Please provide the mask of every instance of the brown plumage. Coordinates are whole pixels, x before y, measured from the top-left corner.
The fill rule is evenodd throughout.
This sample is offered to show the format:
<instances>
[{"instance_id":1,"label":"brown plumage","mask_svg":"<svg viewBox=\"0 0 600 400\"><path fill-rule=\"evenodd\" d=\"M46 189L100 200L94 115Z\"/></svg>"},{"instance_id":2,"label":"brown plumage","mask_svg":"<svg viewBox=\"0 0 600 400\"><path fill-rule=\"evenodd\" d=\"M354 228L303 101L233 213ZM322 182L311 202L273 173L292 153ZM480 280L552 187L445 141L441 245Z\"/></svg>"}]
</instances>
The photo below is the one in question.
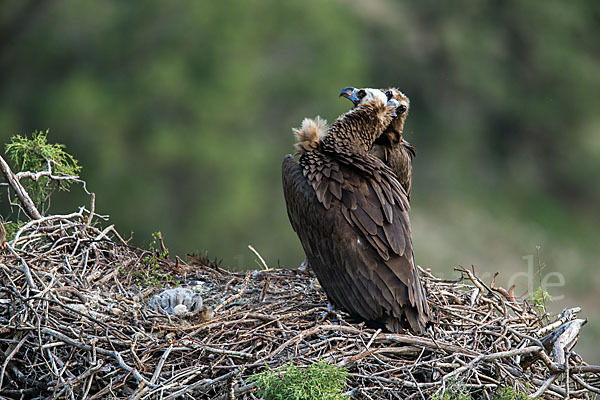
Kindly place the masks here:
<instances>
[{"instance_id":1,"label":"brown plumage","mask_svg":"<svg viewBox=\"0 0 600 400\"><path fill-rule=\"evenodd\" d=\"M423 289L415 266L408 214L409 205L406 191L390 168L369 152L374 142L394 120L400 102L388 102L382 91L370 89L369 96L373 97L342 116L328 129L323 125L311 133L297 130L298 140L308 142L296 147L300 156L298 164L290 154L283 161L283 188L290 220L302 244L309 262L331 302L354 316L395 332L410 328L416 333L422 333L429 318L429 311ZM318 141L308 139L318 137Z\"/></svg>"},{"instance_id":2,"label":"brown plumage","mask_svg":"<svg viewBox=\"0 0 600 400\"><path fill-rule=\"evenodd\" d=\"M385 93L391 92L391 96L400 103L400 106L405 108L405 111L392 121L392 122L379 138L377 138L370 152L379 158L394 171L399 182L405 189L410 200L412 185L412 160L416 154L415 148L407 141L403 137L403 129L409 107L409 99L399 90L395 88L381 89Z\"/></svg>"}]
</instances>

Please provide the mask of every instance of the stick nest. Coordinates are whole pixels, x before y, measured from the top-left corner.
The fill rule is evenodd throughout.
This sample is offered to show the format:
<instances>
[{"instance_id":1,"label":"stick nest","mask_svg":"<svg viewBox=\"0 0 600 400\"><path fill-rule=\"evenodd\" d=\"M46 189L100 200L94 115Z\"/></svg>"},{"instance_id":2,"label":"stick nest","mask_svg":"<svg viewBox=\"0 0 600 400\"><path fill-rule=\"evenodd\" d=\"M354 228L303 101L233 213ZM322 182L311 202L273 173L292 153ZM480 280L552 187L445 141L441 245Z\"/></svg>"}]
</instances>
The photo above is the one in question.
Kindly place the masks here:
<instances>
[{"instance_id":1,"label":"stick nest","mask_svg":"<svg viewBox=\"0 0 600 400\"><path fill-rule=\"evenodd\" d=\"M587 364L572 350L584 320L575 319L576 308L553 318L545 317L524 301L512 298L512 292L483 283L472 270L460 269L461 278L455 281L440 280L425 270L422 274L434 319L425 335L391 334L366 327L343 312L327 308L327 297L310 271L273 269L231 273L200 255L171 261L159 250L150 252L128 246L111 226L101 231L91 223L91 214L83 208L78 213L36 219L21 228L0 254L0 395L10 398L113 398L150 399L201 398L244 399L257 398L250 377L268 366L275 368L289 361L301 366L323 360L346 367L348 373L346 393L350 398L381 399L425 399L457 385L490 399L499 388L509 386L533 396L548 398L588 398L599 392L598 367ZM178 284L200 294L202 307L194 312L169 314L149 305L154 295Z\"/></svg>"}]
</instances>

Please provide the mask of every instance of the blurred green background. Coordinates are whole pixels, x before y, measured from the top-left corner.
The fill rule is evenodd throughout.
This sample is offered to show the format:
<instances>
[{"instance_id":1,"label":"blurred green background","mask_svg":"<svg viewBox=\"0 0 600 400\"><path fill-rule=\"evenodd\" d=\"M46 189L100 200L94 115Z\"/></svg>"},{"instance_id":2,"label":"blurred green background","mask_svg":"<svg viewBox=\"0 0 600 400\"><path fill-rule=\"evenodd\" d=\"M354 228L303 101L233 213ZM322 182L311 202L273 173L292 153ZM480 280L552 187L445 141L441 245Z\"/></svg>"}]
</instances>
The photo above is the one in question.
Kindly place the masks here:
<instances>
[{"instance_id":1,"label":"blurred green background","mask_svg":"<svg viewBox=\"0 0 600 400\"><path fill-rule=\"evenodd\" d=\"M320 115L332 121L351 104L336 96L344 86L371 87L398 86L412 99L405 135L417 148L411 216L417 261L442 276L453 277L453 266L474 264L483 277L500 270L499 283L506 286L519 270L533 277L518 277L518 295L547 276L550 283L560 283L555 271L565 277L565 286L547 288L554 297L568 296L552 304L555 311L578 303L592 322L583 330L583 346L590 361L600 361L600 311L598 307L600 214L600 3L596 1L409 2L378 0L288 0L163 2L4 0L0 6L0 125L3 144L14 134L50 128L49 141L64 143L84 168L82 175L97 196L96 211L108 214L124 236L134 231L133 244L148 245L152 232L161 231L173 253L206 251L234 268L256 268L255 257L246 247L251 243L271 265L296 266L303 260L302 249L287 219L280 181L280 166L284 155L292 151L292 129L305 117ZM54 199L53 212L68 212L89 201L78 189ZM538 275L537 245L546 268ZM0 206L7 213L6 197L1 197Z\"/></svg>"}]
</instances>

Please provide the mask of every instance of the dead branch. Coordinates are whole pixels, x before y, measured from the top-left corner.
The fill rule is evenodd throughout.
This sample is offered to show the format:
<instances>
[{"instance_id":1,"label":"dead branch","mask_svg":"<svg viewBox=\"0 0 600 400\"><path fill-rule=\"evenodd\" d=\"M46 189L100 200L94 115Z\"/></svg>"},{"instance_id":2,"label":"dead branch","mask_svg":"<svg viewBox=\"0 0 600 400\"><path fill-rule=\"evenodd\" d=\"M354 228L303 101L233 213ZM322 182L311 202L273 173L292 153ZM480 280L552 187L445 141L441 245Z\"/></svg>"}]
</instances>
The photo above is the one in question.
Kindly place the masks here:
<instances>
[{"instance_id":1,"label":"dead branch","mask_svg":"<svg viewBox=\"0 0 600 400\"><path fill-rule=\"evenodd\" d=\"M0 170L4 176L6 181L10 186L13 190L17 196L26 214L32 219L38 219L42 218L42 216L36 207L29 195L25 190L2 156L0 156Z\"/></svg>"}]
</instances>

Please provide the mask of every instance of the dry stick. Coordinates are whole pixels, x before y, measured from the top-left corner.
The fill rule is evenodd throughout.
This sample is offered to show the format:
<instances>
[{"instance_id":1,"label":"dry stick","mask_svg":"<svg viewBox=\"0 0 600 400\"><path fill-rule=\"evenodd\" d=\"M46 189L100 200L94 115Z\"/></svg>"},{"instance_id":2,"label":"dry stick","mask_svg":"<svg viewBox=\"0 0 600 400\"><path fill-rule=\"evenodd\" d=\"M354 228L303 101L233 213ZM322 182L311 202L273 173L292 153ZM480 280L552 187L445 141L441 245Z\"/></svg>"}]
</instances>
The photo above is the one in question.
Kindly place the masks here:
<instances>
[{"instance_id":1,"label":"dry stick","mask_svg":"<svg viewBox=\"0 0 600 400\"><path fill-rule=\"evenodd\" d=\"M440 349L452 354L455 353L473 356L477 356L480 354L467 348L437 340L436 341L422 337L401 334L385 333L380 333L375 340L382 343L395 342L426 347L432 349ZM358 329L351 327L332 325L326 325L319 327L322 329L338 330L356 334L360 332Z\"/></svg>"},{"instance_id":2,"label":"dry stick","mask_svg":"<svg viewBox=\"0 0 600 400\"><path fill-rule=\"evenodd\" d=\"M243 386L234 389L234 395L242 395L252 391L257 387L255 383L250 383ZM229 398L230 394L228 393L221 396L220 399L227 400L231 399Z\"/></svg>"},{"instance_id":3,"label":"dry stick","mask_svg":"<svg viewBox=\"0 0 600 400\"><path fill-rule=\"evenodd\" d=\"M517 349L489 354L483 354L477 357L472 360L466 365L462 367L457 369L443 377L443 381L447 381L451 377L458 375L464 371L472 369L475 364L482 361L491 361L499 359L523 354L527 354L539 351L541 347L537 346L530 346L521 349Z\"/></svg>"},{"instance_id":4,"label":"dry stick","mask_svg":"<svg viewBox=\"0 0 600 400\"><path fill-rule=\"evenodd\" d=\"M208 346L207 346L202 345L201 348L209 352L219 354L227 355L240 358L249 359L250 359L254 357L252 354L245 352L230 350L220 349Z\"/></svg>"},{"instance_id":5,"label":"dry stick","mask_svg":"<svg viewBox=\"0 0 600 400\"><path fill-rule=\"evenodd\" d=\"M165 351L163 355L161 357L159 361L155 371L150 381L151 384L155 384L159 376L165 362L167 358L173 349L173 345L171 344Z\"/></svg>"},{"instance_id":6,"label":"dry stick","mask_svg":"<svg viewBox=\"0 0 600 400\"><path fill-rule=\"evenodd\" d=\"M102 398L104 398L103 396L112 391L113 387L112 381L102 389L100 390L92 396L90 398L89 396L89 400L94 400Z\"/></svg>"},{"instance_id":7,"label":"dry stick","mask_svg":"<svg viewBox=\"0 0 600 400\"><path fill-rule=\"evenodd\" d=\"M582 386L586 389L594 393L599 394L600 394L600 389L587 384L584 380L579 377L579 376L574 375L571 377L575 380Z\"/></svg>"},{"instance_id":8,"label":"dry stick","mask_svg":"<svg viewBox=\"0 0 600 400\"><path fill-rule=\"evenodd\" d=\"M581 312L581 307L574 307L572 308L563 310L558 320L548 325L537 331L537 336L541 336L551 331L565 323L575 318L577 313Z\"/></svg>"},{"instance_id":9,"label":"dry stick","mask_svg":"<svg viewBox=\"0 0 600 400\"><path fill-rule=\"evenodd\" d=\"M22 257L18 255L14 248L8 243L6 243L6 246L9 250L20 262L22 266L20 269L23 273L26 279L28 284L32 289L37 290L38 290L37 286L33 280L30 269L27 263Z\"/></svg>"},{"instance_id":10,"label":"dry stick","mask_svg":"<svg viewBox=\"0 0 600 400\"><path fill-rule=\"evenodd\" d=\"M84 383L84 387L82 399L86 400L88 397L89 392L91 389L94 378L95 373L92 373L89 377L89 379ZM99 363L104 364L104 360L97 360L97 354L95 350L95 348L97 341L96 339L92 339L91 342L92 346L91 359L91 363L92 365L96 365Z\"/></svg>"},{"instance_id":11,"label":"dry stick","mask_svg":"<svg viewBox=\"0 0 600 400\"><path fill-rule=\"evenodd\" d=\"M78 376L70 379L66 381L61 382L56 385L56 388L59 388L63 386L68 385L72 387L79 383L81 381L87 378L87 377L96 373L104 366L104 362L101 358L96 364L86 370Z\"/></svg>"},{"instance_id":12,"label":"dry stick","mask_svg":"<svg viewBox=\"0 0 600 400\"><path fill-rule=\"evenodd\" d=\"M90 209L89 214L84 226L81 228L81 232L85 232L90 225L94 215L95 209L95 193L90 193L91 198Z\"/></svg>"},{"instance_id":13,"label":"dry stick","mask_svg":"<svg viewBox=\"0 0 600 400\"><path fill-rule=\"evenodd\" d=\"M377 329L377 330L372 336L368 343L367 342L366 349L368 350L377 336L381 333L382 329Z\"/></svg>"},{"instance_id":14,"label":"dry stick","mask_svg":"<svg viewBox=\"0 0 600 400\"><path fill-rule=\"evenodd\" d=\"M214 313L216 313L223 308L234 301L238 300L244 293L247 287L251 273L247 271L245 278L241 287L237 294L234 295L230 297L214 309Z\"/></svg>"},{"instance_id":15,"label":"dry stick","mask_svg":"<svg viewBox=\"0 0 600 400\"><path fill-rule=\"evenodd\" d=\"M20 181L23 178L28 178L37 181L42 177L48 177L54 180L78 180L80 176L58 175L52 175L52 163L59 164L55 161L50 159L46 159L47 166L47 170L41 171L35 173L28 171L22 171L15 174L15 178Z\"/></svg>"},{"instance_id":16,"label":"dry stick","mask_svg":"<svg viewBox=\"0 0 600 400\"><path fill-rule=\"evenodd\" d=\"M143 396L147 395L150 390L150 388L142 384L140 385L139 385L135 393L128 398L128 400L138 400L142 398Z\"/></svg>"},{"instance_id":17,"label":"dry stick","mask_svg":"<svg viewBox=\"0 0 600 400\"><path fill-rule=\"evenodd\" d=\"M95 351L99 354L110 356L115 358L120 367L126 371L134 376L139 383L143 382L153 387L155 386L150 384L135 368L131 367L125 363L121 355L117 351L113 351L100 348L95 348ZM86 351L92 351L92 346L82 344L61 333L49 328L45 327L41 329L41 332L52 336L59 340L63 341L70 345Z\"/></svg>"},{"instance_id":18,"label":"dry stick","mask_svg":"<svg viewBox=\"0 0 600 400\"><path fill-rule=\"evenodd\" d=\"M552 374L537 391L532 394L529 398L534 399L539 397L543 395L546 391L558 377L558 374Z\"/></svg>"},{"instance_id":19,"label":"dry stick","mask_svg":"<svg viewBox=\"0 0 600 400\"><path fill-rule=\"evenodd\" d=\"M554 362L559 365L565 365L568 361L568 360L565 354L570 346L574 344L579 334L581 327L587 323L587 319L576 319L565 324L565 330L560 335L556 341L553 346L552 354L554 359Z\"/></svg>"},{"instance_id":20,"label":"dry stick","mask_svg":"<svg viewBox=\"0 0 600 400\"><path fill-rule=\"evenodd\" d=\"M226 381L230 378L238 374L242 367L238 367L233 371L211 380L204 380L188 386L164 398L164 400L171 400L182 397L186 393L193 391L204 391L208 389L216 383Z\"/></svg>"},{"instance_id":21,"label":"dry stick","mask_svg":"<svg viewBox=\"0 0 600 400\"><path fill-rule=\"evenodd\" d=\"M36 296L22 299L27 302L36 300L43 301L50 303L55 304L67 310L77 314L90 320L95 323L120 335L123 337L131 340L129 337L118 329L106 323L87 313L84 313L58 301L57 299L42 297L34 297Z\"/></svg>"},{"instance_id":22,"label":"dry stick","mask_svg":"<svg viewBox=\"0 0 600 400\"><path fill-rule=\"evenodd\" d=\"M467 349L459 346L442 343L438 341L435 342L431 340L420 337L398 334L380 334L374 339L379 342L385 342L389 341L422 346L433 349L438 348L453 353L469 355L477 355L479 354ZM287 347L294 342L299 342L306 337L321 331L327 331L327 330L344 332L352 334L362 334L361 330L349 326L329 325L321 325L306 331L302 331L296 336L286 341L270 353L257 361L254 365L261 365L259 364L283 351ZM539 348L537 345L535 349Z\"/></svg>"},{"instance_id":23,"label":"dry stick","mask_svg":"<svg viewBox=\"0 0 600 400\"><path fill-rule=\"evenodd\" d=\"M0 252L3 252L5 248L6 240L6 231L3 224L3 220L4 219L0 218Z\"/></svg>"},{"instance_id":24,"label":"dry stick","mask_svg":"<svg viewBox=\"0 0 600 400\"><path fill-rule=\"evenodd\" d=\"M110 225L102 231L99 235L94 238L95 241L99 241L105 237L107 236L108 232L112 231L110 230L114 231L114 224L112 225Z\"/></svg>"},{"instance_id":25,"label":"dry stick","mask_svg":"<svg viewBox=\"0 0 600 400\"><path fill-rule=\"evenodd\" d=\"M0 168L7 182L13 189L24 208L24 210L28 216L32 219L38 219L42 218L42 216L35 206L35 205L31 198L14 174L2 156L0 156Z\"/></svg>"},{"instance_id":26,"label":"dry stick","mask_svg":"<svg viewBox=\"0 0 600 400\"><path fill-rule=\"evenodd\" d=\"M161 254L164 255L166 255L167 256L162 258L168 258L169 253L168 250L165 245L164 242L161 232L158 232L157 236L158 236Z\"/></svg>"},{"instance_id":27,"label":"dry stick","mask_svg":"<svg viewBox=\"0 0 600 400\"><path fill-rule=\"evenodd\" d=\"M589 373L593 373L599 375L600 375L600 365L583 365L579 366L571 366L571 373L582 373L580 374Z\"/></svg>"},{"instance_id":28,"label":"dry stick","mask_svg":"<svg viewBox=\"0 0 600 400\"><path fill-rule=\"evenodd\" d=\"M509 302L515 302L515 297L514 292L516 285L511 285L508 290L504 288L495 286L495 281L497 277L499 274L499 272L496 272L493 276L490 286L491 289L497 291L503 295Z\"/></svg>"},{"instance_id":29,"label":"dry stick","mask_svg":"<svg viewBox=\"0 0 600 400\"><path fill-rule=\"evenodd\" d=\"M82 218L82 212L81 211L75 212L69 214L61 215L54 215L43 217L30 221L21 227L16 233L12 243L16 246L20 239L21 234L35 225L40 225L43 223L59 220L67 221L73 218L77 217Z\"/></svg>"},{"instance_id":30,"label":"dry stick","mask_svg":"<svg viewBox=\"0 0 600 400\"><path fill-rule=\"evenodd\" d=\"M265 271L266 271L270 270L265 261L262 257L254 247L250 245L248 245L248 247L259 259Z\"/></svg>"},{"instance_id":31,"label":"dry stick","mask_svg":"<svg viewBox=\"0 0 600 400\"><path fill-rule=\"evenodd\" d=\"M0 374L0 391L1 391L5 374L5 371L7 366L10 361L22 346L28 338L29 337L29 333L27 333L19 342L6 358L4 364L3 362L2 368Z\"/></svg>"},{"instance_id":32,"label":"dry stick","mask_svg":"<svg viewBox=\"0 0 600 400\"><path fill-rule=\"evenodd\" d=\"M569 359L571 355L571 353L566 354L565 369L565 382L566 396L567 400L570 396L570 389L569 382L571 377L569 371Z\"/></svg>"}]
</instances>

